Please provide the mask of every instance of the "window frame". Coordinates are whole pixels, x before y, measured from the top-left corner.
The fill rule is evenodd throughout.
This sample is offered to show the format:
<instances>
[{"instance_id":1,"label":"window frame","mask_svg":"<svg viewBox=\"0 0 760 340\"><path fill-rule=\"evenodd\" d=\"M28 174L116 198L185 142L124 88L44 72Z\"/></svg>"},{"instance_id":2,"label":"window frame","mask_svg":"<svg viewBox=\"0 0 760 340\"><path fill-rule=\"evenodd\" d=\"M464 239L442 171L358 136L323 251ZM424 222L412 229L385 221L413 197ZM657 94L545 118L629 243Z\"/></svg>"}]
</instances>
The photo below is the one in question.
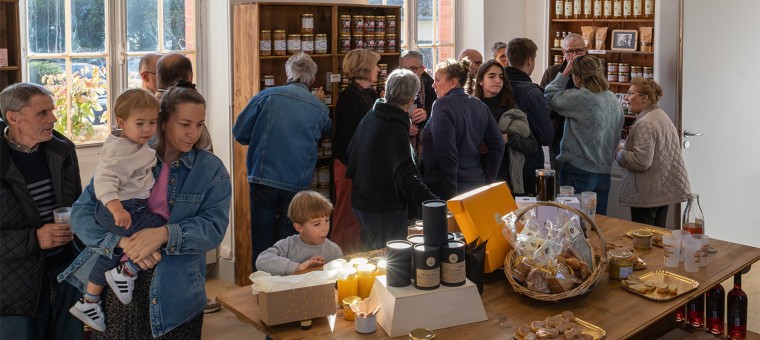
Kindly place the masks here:
<instances>
[{"instance_id":1,"label":"window frame","mask_svg":"<svg viewBox=\"0 0 760 340\"><path fill-rule=\"evenodd\" d=\"M129 88L129 70L127 61L129 57L138 57L153 51L135 52L127 52L126 11L126 1L120 0L104 0L105 22L105 39L104 52L72 52L72 28L71 5L73 0L64 0L65 51L61 53L29 53L29 24L28 1L22 0L19 7L19 17L21 41L21 51L22 81L30 82L29 63L37 59L62 59L66 60L65 74L70 78L72 59L87 58L106 58L105 72L107 76L106 86L109 132L117 128L112 110L117 95ZM177 51L164 49L163 24L158 25L159 40L158 45L159 53L177 52L187 55L192 55L194 74L197 79L203 70L198 60L203 56L203 32L202 19L205 4L209 0L191 0L194 7L192 22L195 36L194 49ZM75 142L76 146L102 145L103 139L90 141ZM157 0L159 22L163 23L163 3L170 0ZM72 97L67 95L66 104L71 107ZM67 93L71 92L71 82L67 82ZM199 83L199 91L203 87Z\"/></svg>"}]
</instances>

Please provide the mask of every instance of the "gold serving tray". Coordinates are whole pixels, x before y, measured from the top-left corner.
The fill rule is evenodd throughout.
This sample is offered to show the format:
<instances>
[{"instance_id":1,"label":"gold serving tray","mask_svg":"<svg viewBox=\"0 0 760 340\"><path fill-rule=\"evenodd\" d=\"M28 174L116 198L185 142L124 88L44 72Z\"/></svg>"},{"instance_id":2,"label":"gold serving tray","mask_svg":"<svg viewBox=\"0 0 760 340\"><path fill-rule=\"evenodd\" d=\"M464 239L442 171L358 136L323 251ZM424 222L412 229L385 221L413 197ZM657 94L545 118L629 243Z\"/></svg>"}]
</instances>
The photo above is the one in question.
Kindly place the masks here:
<instances>
[{"instance_id":1,"label":"gold serving tray","mask_svg":"<svg viewBox=\"0 0 760 340\"><path fill-rule=\"evenodd\" d=\"M642 294L629 288L629 287L623 284L623 288L635 294L657 301L665 301L670 300L694 289L699 286L699 282L695 280L664 270L658 270L639 275L638 277L643 282L650 282L656 284L661 283L665 283L669 285L675 285L679 288L677 294L658 293L656 290Z\"/></svg>"},{"instance_id":2,"label":"gold serving tray","mask_svg":"<svg viewBox=\"0 0 760 340\"><path fill-rule=\"evenodd\" d=\"M582 327L582 333L590 335L596 340L603 339L606 335L606 331L598 326L595 325L580 319L576 317L573 321L577 324Z\"/></svg>"},{"instance_id":3,"label":"gold serving tray","mask_svg":"<svg viewBox=\"0 0 760 340\"><path fill-rule=\"evenodd\" d=\"M648 227L644 227L638 229L629 231L624 234L628 237L632 239L632 233L637 230L648 231L653 233L653 237L656 236L660 236L667 235L671 234L671 232L666 230L663 230L659 228ZM662 242L660 237L660 242L655 242L654 238L651 245L656 246L662 248L663 246Z\"/></svg>"}]
</instances>

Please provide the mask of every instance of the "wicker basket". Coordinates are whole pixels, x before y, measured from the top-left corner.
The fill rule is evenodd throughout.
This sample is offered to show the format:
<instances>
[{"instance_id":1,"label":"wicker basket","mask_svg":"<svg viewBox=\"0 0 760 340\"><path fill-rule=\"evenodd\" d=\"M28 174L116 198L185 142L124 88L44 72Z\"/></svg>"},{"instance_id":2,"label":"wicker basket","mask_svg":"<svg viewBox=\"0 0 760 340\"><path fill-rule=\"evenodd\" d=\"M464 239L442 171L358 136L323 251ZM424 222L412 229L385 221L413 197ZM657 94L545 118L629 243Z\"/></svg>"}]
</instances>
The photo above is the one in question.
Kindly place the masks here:
<instances>
[{"instance_id":1,"label":"wicker basket","mask_svg":"<svg viewBox=\"0 0 760 340\"><path fill-rule=\"evenodd\" d=\"M515 258L515 251L511 250L507 255L505 259L505 272L507 279L515 291L519 293L538 300L547 301L557 301L586 293L596 284L607 267L608 263L606 248L606 242L602 233L592 219L584 213L572 207L563 204L552 202L538 202L527 207L517 214L518 221L529 211L540 206L550 206L568 210L576 214L585 220L591 228L599 237L601 244L601 254L595 254L600 255L600 260L595 264L594 269L586 280L581 284L568 291L557 294L548 294L532 291L518 283L512 276L513 263ZM595 256L592 256L592 261L595 261Z\"/></svg>"}]
</instances>

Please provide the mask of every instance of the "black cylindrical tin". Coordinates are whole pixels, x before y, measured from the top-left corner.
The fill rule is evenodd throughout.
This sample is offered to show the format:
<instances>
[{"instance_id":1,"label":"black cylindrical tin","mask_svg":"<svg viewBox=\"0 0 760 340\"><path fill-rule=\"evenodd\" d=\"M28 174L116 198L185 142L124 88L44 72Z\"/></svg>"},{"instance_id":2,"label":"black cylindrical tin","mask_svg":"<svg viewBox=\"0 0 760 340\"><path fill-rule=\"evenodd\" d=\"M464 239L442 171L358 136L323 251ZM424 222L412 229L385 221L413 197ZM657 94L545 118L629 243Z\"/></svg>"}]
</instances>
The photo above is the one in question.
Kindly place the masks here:
<instances>
[{"instance_id":1,"label":"black cylindrical tin","mask_svg":"<svg viewBox=\"0 0 760 340\"><path fill-rule=\"evenodd\" d=\"M445 286L460 286L465 284L466 280L465 251L465 243L461 241L450 241L448 244L440 248L441 274L441 284Z\"/></svg>"},{"instance_id":2,"label":"black cylindrical tin","mask_svg":"<svg viewBox=\"0 0 760 340\"><path fill-rule=\"evenodd\" d=\"M387 285L393 287L404 287L411 284L412 256L413 252L412 243L408 241L394 240L386 243L387 253L386 259L387 263L386 275Z\"/></svg>"},{"instance_id":3,"label":"black cylindrical tin","mask_svg":"<svg viewBox=\"0 0 760 340\"><path fill-rule=\"evenodd\" d=\"M446 206L446 202L442 200L429 200L422 203L423 229L425 244L439 246L446 244L447 240L448 224L446 216L447 211Z\"/></svg>"},{"instance_id":4,"label":"black cylindrical tin","mask_svg":"<svg viewBox=\"0 0 760 340\"><path fill-rule=\"evenodd\" d=\"M423 244L414 246L414 259L416 268L415 283L415 288L423 290L430 290L438 288L441 282L440 277L440 247Z\"/></svg>"}]
</instances>

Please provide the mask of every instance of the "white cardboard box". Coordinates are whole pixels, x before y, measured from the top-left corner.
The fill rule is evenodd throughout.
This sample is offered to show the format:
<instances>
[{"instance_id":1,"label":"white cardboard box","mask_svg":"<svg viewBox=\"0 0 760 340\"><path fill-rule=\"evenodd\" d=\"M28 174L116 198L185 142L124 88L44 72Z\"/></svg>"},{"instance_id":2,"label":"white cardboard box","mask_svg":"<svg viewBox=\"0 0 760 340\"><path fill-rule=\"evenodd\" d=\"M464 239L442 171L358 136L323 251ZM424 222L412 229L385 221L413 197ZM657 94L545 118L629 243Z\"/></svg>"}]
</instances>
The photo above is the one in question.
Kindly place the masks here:
<instances>
[{"instance_id":1,"label":"white cardboard box","mask_svg":"<svg viewBox=\"0 0 760 340\"><path fill-rule=\"evenodd\" d=\"M386 282L386 276L378 276L373 285L370 297L379 301L381 306L377 316L378 323L390 337L405 336L412 330L418 328L427 328L433 330L446 328L483 321L488 319L476 286L468 279L464 286L454 287L441 286L434 290L420 290L411 285L404 287L387 287Z\"/></svg>"},{"instance_id":2,"label":"white cardboard box","mask_svg":"<svg viewBox=\"0 0 760 340\"><path fill-rule=\"evenodd\" d=\"M558 208L549 206L540 206L537 210L537 214L538 222L542 225L547 220L555 221ZM515 200L517 205L520 210L528 206L536 203L536 197L516 197ZM567 205L580 210L580 203L578 197L571 196L569 197L558 197L558 199L561 199L560 203Z\"/></svg>"}]
</instances>

